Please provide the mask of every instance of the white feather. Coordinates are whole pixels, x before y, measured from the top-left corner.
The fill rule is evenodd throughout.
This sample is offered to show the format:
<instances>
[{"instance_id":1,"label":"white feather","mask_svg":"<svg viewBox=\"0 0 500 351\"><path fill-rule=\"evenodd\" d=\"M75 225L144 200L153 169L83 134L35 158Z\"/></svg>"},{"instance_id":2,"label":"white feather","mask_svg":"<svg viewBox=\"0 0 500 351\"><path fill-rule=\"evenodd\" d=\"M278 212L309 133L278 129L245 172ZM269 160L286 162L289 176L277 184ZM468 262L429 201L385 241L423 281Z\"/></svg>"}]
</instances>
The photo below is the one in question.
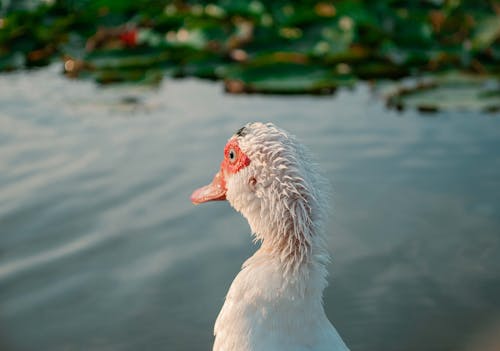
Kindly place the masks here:
<instances>
[{"instance_id":1,"label":"white feather","mask_svg":"<svg viewBox=\"0 0 500 351\"><path fill-rule=\"evenodd\" d=\"M306 150L290 135L271 124L253 123L245 126L244 133L235 136L241 149L250 159L249 166L226 178L227 198L231 205L247 219L256 239L262 242L260 249L244 263L242 269L232 283L214 327L215 341L213 351L298 351L349 350L326 317L322 302L322 293L327 284L326 279L327 272L325 266L329 257L324 243L323 222L327 208L327 194L326 183L317 171Z\"/></svg>"}]
</instances>

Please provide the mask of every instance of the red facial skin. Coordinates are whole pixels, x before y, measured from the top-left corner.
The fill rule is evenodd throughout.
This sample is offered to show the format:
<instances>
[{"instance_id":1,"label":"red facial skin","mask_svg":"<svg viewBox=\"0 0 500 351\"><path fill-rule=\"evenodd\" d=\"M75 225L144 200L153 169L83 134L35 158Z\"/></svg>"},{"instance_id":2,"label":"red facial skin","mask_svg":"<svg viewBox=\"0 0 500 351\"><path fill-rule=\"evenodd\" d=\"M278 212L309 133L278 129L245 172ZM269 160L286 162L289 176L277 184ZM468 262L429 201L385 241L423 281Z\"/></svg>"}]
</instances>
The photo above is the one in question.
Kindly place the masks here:
<instances>
[{"instance_id":1,"label":"red facial skin","mask_svg":"<svg viewBox=\"0 0 500 351\"><path fill-rule=\"evenodd\" d=\"M195 204L211 201L226 200L226 187L225 174L235 174L250 164L250 160L240 149L236 138L234 138L229 140L224 149L224 158L221 164L220 171L215 176L213 180L210 184L195 190L191 196L191 201Z\"/></svg>"},{"instance_id":2,"label":"red facial skin","mask_svg":"<svg viewBox=\"0 0 500 351\"><path fill-rule=\"evenodd\" d=\"M221 164L221 170L227 173L234 174L243 168L244 168L250 164L250 160L241 150L236 139L231 139L226 145L224 149L224 158ZM230 156L231 151L235 152L234 153L234 157L232 160Z\"/></svg>"}]
</instances>

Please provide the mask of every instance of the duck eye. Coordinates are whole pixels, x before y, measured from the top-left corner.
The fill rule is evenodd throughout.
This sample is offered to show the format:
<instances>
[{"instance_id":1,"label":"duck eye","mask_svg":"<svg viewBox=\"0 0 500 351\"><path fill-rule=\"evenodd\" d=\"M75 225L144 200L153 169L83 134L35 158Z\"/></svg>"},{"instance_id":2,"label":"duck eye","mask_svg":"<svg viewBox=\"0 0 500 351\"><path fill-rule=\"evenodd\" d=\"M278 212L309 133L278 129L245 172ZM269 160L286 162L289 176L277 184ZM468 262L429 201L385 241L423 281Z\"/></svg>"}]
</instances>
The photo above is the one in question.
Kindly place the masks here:
<instances>
[{"instance_id":1,"label":"duck eye","mask_svg":"<svg viewBox=\"0 0 500 351\"><path fill-rule=\"evenodd\" d=\"M234 162L236 159L236 153L234 149L230 149L228 153L228 157L231 162Z\"/></svg>"}]
</instances>

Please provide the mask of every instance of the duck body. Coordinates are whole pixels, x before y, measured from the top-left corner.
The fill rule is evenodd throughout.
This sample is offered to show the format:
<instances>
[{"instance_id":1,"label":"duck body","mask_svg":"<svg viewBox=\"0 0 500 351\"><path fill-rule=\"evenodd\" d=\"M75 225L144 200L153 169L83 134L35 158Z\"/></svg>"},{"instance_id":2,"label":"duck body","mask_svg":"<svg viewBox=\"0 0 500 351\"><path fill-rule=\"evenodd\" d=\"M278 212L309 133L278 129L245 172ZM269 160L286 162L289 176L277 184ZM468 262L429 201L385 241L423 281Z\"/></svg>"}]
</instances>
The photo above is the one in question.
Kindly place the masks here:
<instances>
[{"instance_id":1,"label":"duck body","mask_svg":"<svg viewBox=\"0 0 500 351\"><path fill-rule=\"evenodd\" d=\"M304 272L298 272L300 281L289 281L283 278L283 270L278 259L260 249L251 258L246 261L241 270L232 283L216 322L214 330L215 337L214 351L240 350L245 351L316 351L348 350L337 332L326 317L323 307L321 298L322 290L316 287L324 285L324 268L313 264L309 267L304 267Z\"/></svg>"},{"instance_id":2,"label":"duck body","mask_svg":"<svg viewBox=\"0 0 500 351\"><path fill-rule=\"evenodd\" d=\"M316 169L307 152L293 136L271 124L251 123L242 128L227 142L221 167L212 183L195 191L191 197L194 204L215 200L226 200L247 219L256 240L262 242L259 250L244 263L241 270L232 283L214 327L214 351L345 351L347 347L328 319L323 308L322 293L327 284L326 264L329 258L323 235L323 221L326 211L325 182Z\"/></svg>"}]
</instances>

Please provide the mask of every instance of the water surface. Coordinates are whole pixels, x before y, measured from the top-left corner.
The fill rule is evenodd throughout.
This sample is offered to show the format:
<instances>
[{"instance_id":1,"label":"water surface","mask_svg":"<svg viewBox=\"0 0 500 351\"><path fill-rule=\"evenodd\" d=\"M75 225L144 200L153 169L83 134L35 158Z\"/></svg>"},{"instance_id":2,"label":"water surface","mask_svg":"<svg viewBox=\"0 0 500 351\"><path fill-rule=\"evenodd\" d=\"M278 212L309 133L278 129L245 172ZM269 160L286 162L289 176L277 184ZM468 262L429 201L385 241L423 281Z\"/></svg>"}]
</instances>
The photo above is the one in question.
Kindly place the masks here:
<instances>
[{"instance_id":1,"label":"water surface","mask_svg":"<svg viewBox=\"0 0 500 351\"><path fill-rule=\"evenodd\" d=\"M212 327L227 290L242 262L255 251L246 222L225 203L213 203L195 207L188 202L191 190L208 182L217 170L227 138L249 120L271 121L297 135L312 150L333 185L333 207L329 228L329 243L333 256L325 302L327 314L352 350L498 350L500 346L500 145L500 117L470 112L440 113L427 117L411 111L403 113L388 111L364 84L329 97L273 97L224 95L220 84L192 79L164 81L156 90L136 87L99 88L90 82L70 81L60 76L58 66L39 70L0 75L0 350L209 350L212 342Z\"/></svg>"}]
</instances>

